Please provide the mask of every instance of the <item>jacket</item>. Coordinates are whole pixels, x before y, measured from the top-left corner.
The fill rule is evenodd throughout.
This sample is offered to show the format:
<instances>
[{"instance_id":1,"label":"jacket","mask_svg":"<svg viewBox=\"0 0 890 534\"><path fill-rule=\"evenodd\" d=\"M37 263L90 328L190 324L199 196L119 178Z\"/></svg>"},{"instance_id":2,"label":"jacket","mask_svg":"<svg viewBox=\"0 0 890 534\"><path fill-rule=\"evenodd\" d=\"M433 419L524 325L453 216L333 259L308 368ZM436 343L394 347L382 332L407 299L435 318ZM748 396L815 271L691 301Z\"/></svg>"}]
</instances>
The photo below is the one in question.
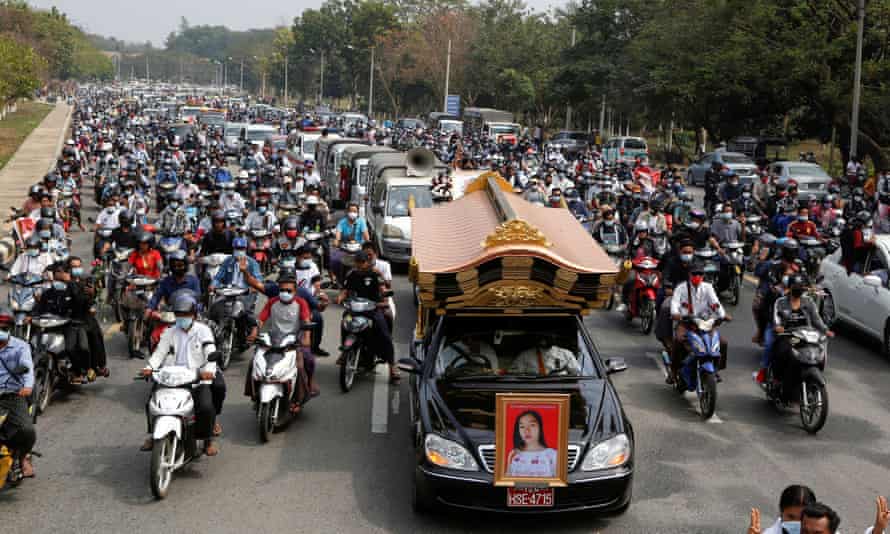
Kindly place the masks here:
<instances>
[{"instance_id":1,"label":"jacket","mask_svg":"<svg viewBox=\"0 0 890 534\"><path fill-rule=\"evenodd\" d=\"M238 276L241 274L238 259L234 256L229 256L222 264L211 285L213 287L227 286L232 285L240 279L240 287L248 287L243 276ZM259 264L252 258L248 256L247 259L249 274L261 283L263 279Z\"/></svg>"},{"instance_id":2,"label":"jacket","mask_svg":"<svg viewBox=\"0 0 890 534\"><path fill-rule=\"evenodd\" d=\"M171 366L176 364L177 358L176 351L178 346L184 346L188 352L186 357L189 369L197 369L204 372L216 373L216 363L208 361L208 357L216 350L214 337L210 327L195 320L187 332L176 326L168 328L162 334L155 350L146 363L151 369L159 369L165 366ZM182 337L185 336L186 345L179 345Z\"/></svg>"}]
</instances>

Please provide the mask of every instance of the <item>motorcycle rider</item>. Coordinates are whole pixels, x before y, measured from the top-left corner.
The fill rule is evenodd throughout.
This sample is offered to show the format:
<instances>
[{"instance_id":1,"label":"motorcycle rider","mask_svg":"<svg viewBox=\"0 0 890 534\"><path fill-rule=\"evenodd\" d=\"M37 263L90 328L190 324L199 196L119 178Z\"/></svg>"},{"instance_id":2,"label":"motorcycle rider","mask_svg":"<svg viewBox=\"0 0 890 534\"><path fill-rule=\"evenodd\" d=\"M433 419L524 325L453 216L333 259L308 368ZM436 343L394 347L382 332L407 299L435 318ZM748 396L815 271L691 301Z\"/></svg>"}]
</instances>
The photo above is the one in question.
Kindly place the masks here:
<instances>
[{"instance_id":1,"label":"motorcycle rider","mask_svg":"<svg viewBox=\"0 0 890 534\"><path fill-rule=\"evenodd\" d=\"M779 298L774 303L771 327L768 331L766 345L762 353L760 370L755 374L755 380L760 384L766 379L767 372L772 364L778 372L774 375L778 381L784 376L787 362L792 347L785 336L776 338L774 334L782 334L789 330L797 327L806 326L812 327L829 337L833 337L834 333L824 324L814 302L804 294L809 284L804 274L798 273L789 276L787 287L788 291L786 295Z\"/></svg>"},{"instance_id":2,"label":"motorcycle rider","mask_svg":"<svg viewBox=\"0 0 890 534\"><path fill-rule=\"evenodd\" d=\"M153 247L154 236L148 232L143 232L137 236L137 245L134 251L129 255L128 261L136 274L156 279L160 279L163 268L163 258L159 251Z\"/></svg>"},{"instance_id":3,"label":"motorcycle rider","mask_svg":"<svg viewBox=\"0 0 890 534\"><path fill-rule=\"evenodd\" d=\"M185 208L182 197L175 193L173 197L160 214L158 222L158 226L161 232L165 234L181 236L191 231L191 221Z\"/></svg>"},{"instance_id":4,"label":"motorcycle rider","mask_svg":"<svg viewBox=\"0 0 890 534\"><path fill-rule=\"evenodd\" d=\"M100 251L100 256L104 254L113 247L117 250L134 249L138 246L137 234L133 231L133 216L127 211L120 211L118 218L118 225L112 232L109 241L105 241Z\"/></svg>"},{"instance_id":5,"label":"motorcycle rider","mask_svg":"<svg viewBox=\"0 0 890 534\"><path fill-rule=\"evenodd\" d=\"M41 244L40 238L36 235L32 235L26 243L26 248L23 254L19 254L9 270L9 278L26 272L38 276L44 276L47 269L55 260L53 256L50 252L41 252L40 244Z\"/></svg>"},{"instance_id":6,"label":"motorcycle rider","mask_svg":"<svg viewBox=\"0 0 890 534\"><path fill-rule=\"evenodd\" d=\"M744 242L745 238L745 228L739 221L734 218L733 208L731 203L724 203L721 212L716 220L712 223L711 227L712 243L723 260L721 264L720 281L718 289L722 291L728 287L729 275L729 265L726 259L726 252L721 246L729 242Z\"/></svg>"},{"instance_id":7,"label":"motorcycle rider","mask_svg":"<svg viewBox=\"0 0 890 534\"><path fill-rule=\"evenodd\" d=\"M741 197L742 190L739 184L739 177L735 172L730 170L722 173L721 176L724 177L725 181L719 192L719 200L724 204L732 204Z\"/></svg>"},{"instance_id":8,"label":"motorcycle rider","mask_svg":"<svg viewBox=\"0 0 890 534\"><path fill-rule=\"evenodd\" d=\"M372 346L376 354L389 365L391 382L396 382L400 380L400 374L394 362L394 349L391 335L382 310L387 305L384 295L384 284L381 276L373 270L367 253L361 251L355 255L355 266L343 281L343 287L336 301L340 305L350 296L368 299L379 304L372 316L374 325L371 340Z\"/></svg>"},{"instance_id":9,"label":"motorcycle rider","mask_svg":"<svg viewBox=\"0 0 890 534\"><path fill-rule=\"evenodd\" d=\"M232 254L233 251L232 242L234 238L234 233L226 228L226 220L225 213L220 210L215 210L212 214L211 218L212 224L210 231L206 233L202 239L199 253L201 257L219 253L226 254Z\"/></svg>"},{"instance_id":10,"label":"motorcycle rider","mask_svg":"<svg viewBox=\"0 0 890 534\"><path fill-rule=\"evenodd\" d=\"M689 279L679 284L674 290L671 299L671 316L675 323L675 329L673 349L670 354L671 364L667 381L670 385L675 381L677 373L681 367L687 353L686 342L687 328L683 322L684 317L708 317L715 316L719 319L730 320L730 316L726 313L712 285L704 280L704 266L699 262L694 262L689 271ZM728 347L725 338L721 337L720 343L721 359L720 369L725 367Z\"/></svg>"},{"instance_id":11,"label":"motorcycle rider","mask_svg":"<svg viewBox=\"0 0 890 534\"><path fill-rule=\"evenodd\" d=\"M89 343L86 331L82 323L83 319L89 314L91 299L81 287L72 281L70 269L67 262L59 261L50 268L53 279L51 287L43 292L34 309L34 315L51 314L72 319L64 328L64 333L66 349L71 361L71 375L68 381L73 384L81 384L90 364Z\"/></svg>"},{"instance_id":12,"label":"motorcycle rider","mask_svg":"<svg viewBox=\"0 0 890 534\"><path fill-rule=\"evenodd\" d=\"M219 380L216 363L208 360L216 350L213 333L208 326L196 320L197 302L192 296L185 294L178 296L173 305L173 310L176 317L176 324L164 331L156 348L142 371L143 376L150 376L153 371L169 365L185 366L199 371L201 380ZM207 456L216 456L219 451L212 438L222 432L214 420L221 408L226 388L211 387L200 385L192 389L195 406L195 437L200 440L204 440L204 451ZM140 450L149 451L154 446L150 435ZM149 419L148 431L151 432L151 423ZM148 419L148 408L146 404L146 414Z\"/></svg>"},{"instance_id":13,"label":"motorcycle rider","mask_svg":"<svg viewBox=\"0 0 890 534\"><path fill-rule=\"evenodd\" d=\"M247 255L247 240L242 237L235 237L233 241L233 254L227 258L220 266L219 270L210 285L210 293L220 286L244 288L250 288L244 274L245 268L251 276L262 283L263 279L260 267L256 260ZM239 320L239 331L243 333L249 332L254 324L253 314L256 298L256 293L249 293L242 297L245 313ZM218 320L222 313L222 309L211 305L210 315L214 320Z\"/></svg>"},{"instance_id":14,"label":"motorcycle rider","mask_svg":"<svg viewBox=\"0 0 890 534\"><path fill-rule=\"evenodd\" d=\"M330 272L331 280L335 283L344 279L346 274L343 271L343 260L346 255L343 251L339 249L340 244L344 242L356 242L363 243L370 240L368 228L365 219L359 216L359 208L357 203L352 202L348 204L346 216L340 220L335 228L333 243L333 247L330 253Z\"/></svg>"},{"instance_id":15,"label":"motorcycle rider","mask_svg":"<svg viewBox=\"0 0 890 534\"><path fill-rule=\"evenodd\" d=\"M95 307L91 307L86 313L80 313L83 311L78 309L75 318L83 323L83 327L87 337L90 355L90 362L87 374L88 381L93 381L96 376L109 377L110 373L107 367L107 359L102 330L95 316ZM78 257L72 255L67 261L72 283L92 302L96 295L96 290L92 277L86 276L82 260Z\"/></svg>"},{"instance_id":16,"label":"motorcycle rider","mask_svg":"<svg viewBox=\"0 0 890 534\"><path fill-rule=\"evenodd\" d=\"M235 210L243 213L246 207L246 203L242 196L234 190L235 186L234 182L225 182L219 185L222 190L219 200L219 206L225 213L231 210Z\"/></svg>"},{"instance_id":17,"label":"motorcycle rider","mask_svg":"<svg viewBox=\"0 0 890 534\"><path fill-rule=\"evenodd\" d=\"M36 440L36 435L28 409L27 400L31 395L34 384L34 366L29 342L12 336L11 331L15 324L15 317L12 311L5 306L0 308L0 409L8 412L6 419L0 430L0 441L6 444L20 461L23 476L29 478L34 476L34 470L29 455Z\"/></svg>"},{"instance_id":18,"label":"motorcycle rider","mask_svg":"<svg viewBox=\"0 0 890 534\"><path fill-rule=\"evenodd\" d=\"M156 290L153 295L145 311L145 315L146 319L150 318L153 312L157 311L159 306L162 301L168 304L172 304L171 300L174 293L183 290L190 290L193 294L194 298L199 299L201 294L201 289L199 281L194 275L188 274L188 262L186 253L180 249L171 254L169 259L171 274L161 279Z\"/></svg>"},{"instance_id":19,"label":"motorcycle rider","mask_svg":"<svg viewBox=\"0 0 890 534\"><path fill-rule=\"evenodd\" d=\"M608 242L622 246L626 245L628 240L626 231L624 227L616 222L614 211L611 207L604 207L602 211L602 219L596 223L592 231L594 239L601 244Z\"/></svg>"},{"instance_id":20,"label":"motorcycle rider","mask_svg":"<svg viewBox=\"0 0 890 534\"><path fill-rule=\"evenodd\" d=\"M705 189L704 206L706 211L711 212L713 208L713 204L718 201L718 188L722 180L721 172L722 168L722 162L715 160L711 163L711 168L705 172L704 181L704 191Z\"/></svg>"},{"instance_id":21,"label":"motorcycle rider","mask_svg":"<svg viewBox=\"0 0 890 534\"><path fill-rule=\"evenodd\" d=\"M263 195L258 198L256 202L256 210L249 213L245 222L245 227L251 230L258 229L265 230L269 232L273 232L275 227L278 223L275 213L269 210L269 199L267 195Z\"/></svg>"}]
</instances>

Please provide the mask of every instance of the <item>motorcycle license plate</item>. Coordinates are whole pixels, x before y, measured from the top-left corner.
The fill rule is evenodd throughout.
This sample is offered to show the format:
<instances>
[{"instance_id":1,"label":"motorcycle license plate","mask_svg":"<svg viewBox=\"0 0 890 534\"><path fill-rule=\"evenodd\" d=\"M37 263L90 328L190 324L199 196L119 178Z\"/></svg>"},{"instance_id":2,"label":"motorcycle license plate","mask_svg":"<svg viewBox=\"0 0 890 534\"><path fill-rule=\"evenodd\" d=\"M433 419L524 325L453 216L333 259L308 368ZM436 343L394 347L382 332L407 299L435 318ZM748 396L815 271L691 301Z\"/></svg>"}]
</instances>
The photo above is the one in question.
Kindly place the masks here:
<instances>
[{"instance_id":1,"label":"motorcycle license plate","mask_svg":"<svg viewBox=\"0 0 890 534\"><path fill-rule=\"evenodd\" d=\"M507 506L518 508L550 507L554 506L554 488L507 488Z\"/></svg>"}]
</instances>

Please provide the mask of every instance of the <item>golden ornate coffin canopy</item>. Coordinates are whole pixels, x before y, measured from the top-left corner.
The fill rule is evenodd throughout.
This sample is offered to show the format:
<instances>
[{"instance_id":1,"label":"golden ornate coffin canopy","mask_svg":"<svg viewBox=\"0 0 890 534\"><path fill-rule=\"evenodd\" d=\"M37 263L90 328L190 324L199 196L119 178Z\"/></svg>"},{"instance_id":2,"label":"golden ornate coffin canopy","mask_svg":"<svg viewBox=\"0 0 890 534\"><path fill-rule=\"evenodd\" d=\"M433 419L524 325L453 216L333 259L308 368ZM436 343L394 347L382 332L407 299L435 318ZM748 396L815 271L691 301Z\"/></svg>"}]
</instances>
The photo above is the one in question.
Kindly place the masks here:
<instances>
[{"instance_id":1,"label":"golden ornate coffin canopy","mask_svg":"<svg viewBox=\"0 0 890 534\"><path fill-rule=\"evenodd\" d=\"M496 173L485 173L468 185L464 196L454 201L429 208L417 208L412 211L412 258L409 277L418 286L422 309L444 313L450 311L516 313L541 312L582 312L605 305L619 269L568 210L542 207L528 202L512 192L512 188Z\"/></svg>"}]
</instances>

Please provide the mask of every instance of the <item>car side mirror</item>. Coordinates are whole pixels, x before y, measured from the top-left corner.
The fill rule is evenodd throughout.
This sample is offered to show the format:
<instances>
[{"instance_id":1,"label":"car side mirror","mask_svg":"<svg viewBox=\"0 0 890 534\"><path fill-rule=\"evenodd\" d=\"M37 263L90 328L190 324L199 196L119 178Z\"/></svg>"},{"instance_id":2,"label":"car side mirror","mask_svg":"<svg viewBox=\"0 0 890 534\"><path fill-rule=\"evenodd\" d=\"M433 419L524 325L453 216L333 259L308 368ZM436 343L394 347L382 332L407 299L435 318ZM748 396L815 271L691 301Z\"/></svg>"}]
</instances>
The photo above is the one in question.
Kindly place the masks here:
<instances>
[{"instance_id":1,"label":"car side mirror","mask_svg":"<svg viewBox=\"0 0 890 534\"><path fill-rule=\"evenodd\" d=\"M863 283L867 286L878 288L882 287L883 284L881 278L875 275L865 275L863 278Z\"/></svg>"},{"instance_id":2,"label":"car side mirror","mask_svg":"<svg viewBox=\"0 0 890 534\"><path fill-rule=\"evenodd\" d=\"M412 358L402 358L398 360L398 368L401 370L411 374L419 374L421 370L420 367L420 363L416 360Z\"/></svg>"},{"instance_id":3,"label":"car side mirror","mask_svg":"<svg viewBox=\"0 0 890 534\"><path fill-rule=\"evenodd\" d=\"M629 368L624 358L618 357L614 357L605 360L605 364L607 369L607 374L613 374L625 371Z\"/></svg>"}]
</instances>

